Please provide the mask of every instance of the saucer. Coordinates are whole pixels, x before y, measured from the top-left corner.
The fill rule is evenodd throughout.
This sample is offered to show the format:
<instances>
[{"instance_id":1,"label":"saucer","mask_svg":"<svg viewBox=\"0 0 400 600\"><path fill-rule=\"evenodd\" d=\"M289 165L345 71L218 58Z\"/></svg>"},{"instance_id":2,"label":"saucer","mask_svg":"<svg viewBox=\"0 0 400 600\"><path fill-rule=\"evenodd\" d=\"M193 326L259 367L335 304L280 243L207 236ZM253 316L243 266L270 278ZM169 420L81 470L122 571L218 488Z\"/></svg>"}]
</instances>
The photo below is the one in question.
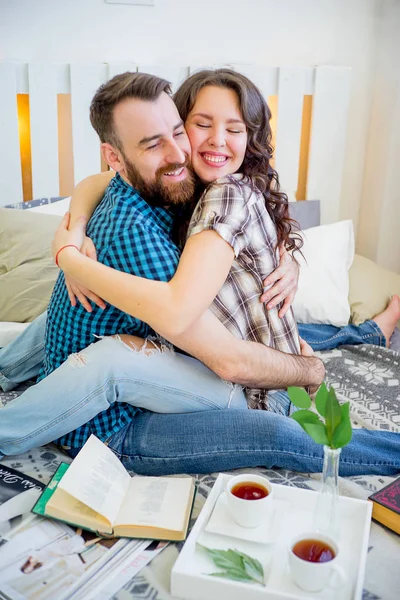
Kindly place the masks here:
<instances>
[{"instance_id":1,"label":"saucer","mask_svg":"<svg viewBox=\"0 0 400 600\"><path fill-rule=\"evenodd\" d=\"M280 529L281 515L279 514L289 506L289 502L271 499L271 504L265 521L255 528L249 528L243 527L236 523L230 514L228 506L225 491L219 495L209 520L204 530L209 533L217 534L236 538L257 543L270 544L276 541Z\"/></svg>"}]
</instances>

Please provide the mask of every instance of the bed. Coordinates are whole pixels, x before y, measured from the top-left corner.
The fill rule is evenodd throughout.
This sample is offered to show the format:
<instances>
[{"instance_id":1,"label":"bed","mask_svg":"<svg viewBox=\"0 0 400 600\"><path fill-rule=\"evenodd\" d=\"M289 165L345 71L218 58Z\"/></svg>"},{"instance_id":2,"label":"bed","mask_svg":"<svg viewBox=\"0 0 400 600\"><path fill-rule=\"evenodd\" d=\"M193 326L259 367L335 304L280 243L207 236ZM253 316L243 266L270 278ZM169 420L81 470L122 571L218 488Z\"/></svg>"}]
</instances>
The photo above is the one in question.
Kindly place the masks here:
<instances>
[{"instance_id":1,"label":"bed","mask_svg":"<svg viewBox=\"0 0 400 600\"><path fill-rule=\"evenodd\" d=\"M46 237L68 205L68 198L60 198L59 180L58 139L55 133L57 94L71 94L75 182L100 169L98 146L88 125L87 107L94 90L106 78L124 70L141 68L131 63L122 65L24 65L0 63L0 83L3 91L0 106L4 119L0 120L0 134L10 142L0 153L0 177L3 192L0 198L0 206L7 206L7 215L30 212L29 219L35 219L35 235L26 238L26 253L17 260L12 246L14 269L32 263L32 253L40 238L46 246ZM340 193L351 69L337 67L289 68L264 68L243 65L239 67L261 86L266 96L278 95L279 116L277 140L277 166L284 186L293 201L298 180L300 160L299 151L302 123L303 100L306 95L313 95L313 119L308 161L307 202L291 202L292 215L301 222L303 229L318 230L320 226L335 227L340 215ZM389 349L368 346L346 347L320 354L326 365L327 382L334 386L340 398L350 400L354 426L400 431L400 355L400 332L396 331ZM372 522L363 600L394 599L398 594L398 570L399 536ZM170 598L168 591L169 571L180 549L179 545L171 545L118 593L116 598L145 598L160 599ZM10 341L39 312L38 297L45 307L51 288L51 278L56 276L56 269L47 262L43 268L52 270L44 290L35 286L29 309L22 314L15 314L15 292L8 296L9 287L1 277L4 272L0 269L0 347ZM390 293L400 292L399 276L387 274L386 286L373 284L372 275L378 267L360 261L356 277L369 282L371 292L379 292L379 301L366 298L365 290L352 289L352 273L350 269L350 301L347 301L348 287L342 290L354 321L359 322L382 309ZM22 187L15 94L31 94L32 178L34 196L40 200L22 203ZM55 446L49 445L16 457L5 458L2 462L47 482L64 456ZM362 477L340 478L341 494L364 499L389 482L391 477ZM279 470L267 470L261 467L253 470L269 477L274 482L317 490L319 476ZM218 474L197 475L198 492L193 519L198 514ZM167 77L176 86L194 67L165 68L146 66L144 70ZM29 383L14 391L0 394L0 407L18 396ZM4 239L11 231L3 208L0 223ZM35 261L51 261L42 247L35 255ZM334 262L330 265L333 277L338 271ZM330 178L333 160L337 177ZM23 277L16 275L20 287L24 289ZM22 223L17 226L18 236L26 225ZM347 224L343 229L351 237L351 229ZM5 308L14 310L4 318ZM338 238L332 229L331 241ZM18 290L25 302L27 295ZM46 234L41 233L46 221ZM335 255L335 250L328 250L329 255ZM343 261L350 260L344 253ZM348 281L348 269L344 269Z\"/></svg>"},{"instance_id":2,"label":"bed","mask_svg":"<svg viewBox=\"0 0 400 600\"><path fill-rule=\"evenodd\" d=\"M334 386L341 400L349 399L352 407L351 412L354 425L374 429L383 429L400 432L400 356L395 350L366 345L356 346L346 346L330 352L319 353L325 362L328 383ZM400 549L400 538L376 523L372 523L364 594L363 599L395 599L398 578L397 561L393 558ZM168 576L172 565L180 549L180 545L172 545L132 580L116 598L145 598L160 599L166 597ZM19 456L6 458L1 462L47 482L61 460L66 458L55 445L48 445ZM352 497L365 498L393 479L388 477L363 476L340 479L340 493ZM250 470L265 475L276 483L318 490L319 474L311 475L276 469L270 470L260 468ZM21 209L32 211L36 219L51 212L54 227L67 206L69 199L51 198L7 207L18 210L7 214L19 215ZM293 215L307 232L307 228L318 228L320 216L318 201L307 201L296 205L295 209L291 209ZM198 514L216 478L215 474L197 475L198 491L193 520ZM0 392L0 407L16 397L27 387L28 383L11 392ZM7 327L9 339L29 323L3 323L0 326ZM400 332L396 332L391 345L398 348Z\"/></svg>"}]
</instances>

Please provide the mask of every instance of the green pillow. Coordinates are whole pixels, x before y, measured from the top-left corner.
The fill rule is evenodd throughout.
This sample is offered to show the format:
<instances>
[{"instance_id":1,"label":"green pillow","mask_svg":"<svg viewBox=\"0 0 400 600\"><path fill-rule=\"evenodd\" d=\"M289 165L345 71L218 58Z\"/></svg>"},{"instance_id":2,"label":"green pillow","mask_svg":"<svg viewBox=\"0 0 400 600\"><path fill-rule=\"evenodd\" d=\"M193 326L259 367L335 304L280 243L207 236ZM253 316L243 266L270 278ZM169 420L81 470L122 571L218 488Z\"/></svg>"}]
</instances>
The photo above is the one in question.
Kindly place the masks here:
<instances>
[{"instance_id":1,"label":"green pillow","mask_svg":"<svg viewBox=\"0 0 400 600\"><path fill-rule=\"evenodd\" d=\"M52 258L50 249L54 233L61 220L59 216L36 213L28 210L8 209L0 209L0 321L19 322L28 322L33 320L46 309L59 271Z\"/></svg>"},{"instance_id":2,"label":"green pillow","mask_svg":"<svg viewBox=\"0 0 400 600\"><path fill-rule=\"evenodd\" d=\"M380 266L371 260L359 255L355 255L354 261L349 272L349 282L350 286L349 295L349 301L351 313L351 321L357 325L373 317L385 309L391 296L395 294L400 295L400 274L395 273Z\"/></svg>"}]
</instances>

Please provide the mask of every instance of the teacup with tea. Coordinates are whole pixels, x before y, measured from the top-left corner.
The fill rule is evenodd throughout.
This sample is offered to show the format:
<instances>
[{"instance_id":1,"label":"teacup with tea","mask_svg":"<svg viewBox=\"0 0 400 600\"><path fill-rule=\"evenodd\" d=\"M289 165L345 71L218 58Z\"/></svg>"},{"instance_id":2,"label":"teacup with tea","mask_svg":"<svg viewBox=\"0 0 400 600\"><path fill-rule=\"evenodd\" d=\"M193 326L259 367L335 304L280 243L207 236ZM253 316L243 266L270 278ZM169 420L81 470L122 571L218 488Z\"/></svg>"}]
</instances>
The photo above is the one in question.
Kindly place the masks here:
<instances>
[{"instance_id":1,"label":"teacup with tea","mask_svg":"<svg viewBox=\"0 0 400 600\"><path fill-rule=\"evenodd\" d=\"M226 488L226 496L228 508L233 519L240 525L244 527L254 528L261 524L268 516L271 506L273 491L272 483L264 477L250 474L245 474L231 478L228 482Z\"/></svg>"},{"instance_id":2,"label":"teacup with tea","mask_svg":"<svg viewBox=\"0 0 400 600\"><path fill-rule=\"evenodd\" d=\"M341 587L345 584L347 579L343 570L337 563L339 551L337 543L329 536L315 532L307 532L296 536L291 541L288 548L289 564L291 575L295 583L302 589L309 592L317 592L328 586L335 589Z\"/></svg>"}]
</instances>

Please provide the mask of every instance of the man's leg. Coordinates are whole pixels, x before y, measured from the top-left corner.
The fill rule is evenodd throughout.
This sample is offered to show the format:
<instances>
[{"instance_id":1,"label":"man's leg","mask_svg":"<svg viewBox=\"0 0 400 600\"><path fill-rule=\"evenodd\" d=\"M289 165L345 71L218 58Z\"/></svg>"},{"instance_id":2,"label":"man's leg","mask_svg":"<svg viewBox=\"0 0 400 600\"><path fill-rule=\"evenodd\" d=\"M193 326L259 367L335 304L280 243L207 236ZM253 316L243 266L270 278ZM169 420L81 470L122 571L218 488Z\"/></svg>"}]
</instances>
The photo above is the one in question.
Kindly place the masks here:
<instances>
[{"instance_id":1,"label":"man's leg","mask_svg":"<svg viewBox=\"0 0 400 600\"><path fill-rule=\"evenodd\" d=\"M0 386L3 391L9 391L13 389L20 383L37 376L40 370L44 357L44 341L47 311L34 320L21 334L6 346L0 350Z\"/></svg>"},{"instance_id":2,"label":"man's leg","mask_svg":"<svg viewBox=\"0 0 400 600\"><path fill-rule=\"evenodd\" d=\"M386 339L378 325L374 321L370 320L358 326L352 325L348 325L342 328L331 325L323 324L298 324L299 335L311 346L313 350L330 350L336 348L341 345L371 344L381 346L386 346Z\"/></svg>"},{"instance_id":3,"label":"man's leg","mask_svg":"<svg viewBox=\"0 0 400 600\"><path fill-rule=\"evenodd\" d=\"M40 382L6 405L0 412L0 454L18 454L54 440L84 424L109 407L114 401L122 401L147 410L169 413L178 413L230 408L248 409L243 390L237 386L222 380L198 360L169 350L161 351L150 346L139 351L131 349L118 338L105 338L80 352L70 356L64 364Z\"/></svg>"},{"instance_id":4,"label":"man's leg","mask_svg":"<svg viewBox=\"0 0 400 600\"><path fill-rule=\"evenodd\" d=\"M251 467L282 468L304 472L321 472L323 467L323 446L315 444L294 420L266 411L246 411L230 410L201 412L182 415L163 415L146 412L138 414L131 423L110 438L108 444L128 469L144 475L162 475L178 473L206 473ZM342 450L340 462L340 474L344 476L368 474L394 475L400 471L400 434L381 431L358 430L354 430L352 442Z\"/></svg>"}]
</instances>

